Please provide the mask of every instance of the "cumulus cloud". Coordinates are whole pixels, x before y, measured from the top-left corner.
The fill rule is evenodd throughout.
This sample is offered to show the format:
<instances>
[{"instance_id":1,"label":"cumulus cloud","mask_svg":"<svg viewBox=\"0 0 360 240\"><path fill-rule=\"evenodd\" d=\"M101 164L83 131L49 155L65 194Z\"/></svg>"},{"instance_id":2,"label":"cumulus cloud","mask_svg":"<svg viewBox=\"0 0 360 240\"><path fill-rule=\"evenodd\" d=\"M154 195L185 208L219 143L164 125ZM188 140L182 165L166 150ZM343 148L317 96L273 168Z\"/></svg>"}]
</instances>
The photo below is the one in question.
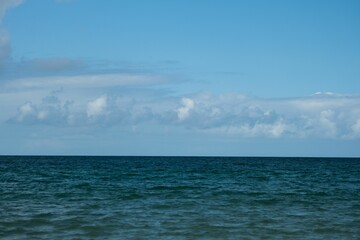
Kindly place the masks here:
<instances>
[{"instance_id":1,"label":"cumulus cloud","mask_svg":"<svg viewBox=\"0 0 360 240\"><path fill-rule=\"evenodd\" d=\"M22 121L28 116L33 115L33 114L35 111L34 107L31 102L27 102L25 103L19 107L19 113L17 119L18 121Z\"/></svg>"},{"instance_id":2,"label":"cumulus cloud","mask_svg":"<svg viewBox=\"0 0 360 240\"><path fill-rule=\"evenodd\" d=\"M352 136L353 137L359 138L360 136L360 119L358 119L351 127L352 131L353 129Z\"/></svg>"},{"instance_id":3,"label":"cumulus cloud","mask_svg":"<svg viewBox=\"0 0 360 240\"><path fill-rule=\"evenodd\" d=\"M191 109L193 109L195 104L193 100L189 98L183 98L182 97L181 102L183 106L177 109L177 114L179 121L183 121L187 119L189 116Z\"/></svg>"},{"instance_id":4,"label":"cumulus cloud","mask_svg":"<svg viewBox=\"0 0 360 240\"><path fill-rule=\"evenodd\" d=\"M264 137L277 138L281 137L281 136L288 126L280 121L277 122L272 124L266 123L256 123L252 125L248 123L244 123L237 125L224 126L212 128L209 128L203 131L210 133L223 134L232 135L236 135L244 137Z\"/></svg>"},{"instance_id":5,"label":"cumulus cloud","mask_svg":"<svg viewBox=\"0 0 360 240\"><path fill-rule=\"evenodd\" d=\"M255 137L278 138L284 137L346 139L360 138L360 96L335 96L320 97L314 96L292 99L264 99L249 97L239 94L219 94L202 93L184 97L137 97L130 94L124 95L108 94L95 97L83 104L77 104L72 101L62 102L55 96L46 97L38 104L27 102L19 106L17 115L12 118L16 123L44 123L51 124L52 120L57 125L60 121L64 126L79 125L85 124L89 125L96 124L105 127L119 126L131 128L138 124L156 124L162 127L170 126L188 131L195 131L203 134L228 135L242 137ZM71 109L73 103L79 106Z\"/></svg>"},{"instance_id":6,"label":"cumulus cloud","mask_svg":"<svg viewBox=\"0 0 360 240\"><path fill-rule=\"evenodd\" d=\"M72 121L73 115L70 110L73 101L61 101L58 96L58 92L54 92L49 95L44 97L40 103L36 104L29 101L24 103L19 106L18 110L17 115L9 119L10 122L15 123L31 125L32 124L41 124L61 126L67 125L71 125Z\"/></svg>"},{"instance_id":7,"label":"cumulus cloud","mask_svg":"<svg viewBox=\"0 0 360 240\"><path fill-rule=\"evenodd\" d=\"M197 104L186 103L181 99L182 107L177 109L177 116L179 120L187 120L179 122L180 124L193 130L198 130L205 133L217 134L236 135L243 137L269 137L273 138L288 137L296 137L305 138L309 137L324 138L349 138L360 137L355 133L359 130L357 122L360 117L360 112L357 110L360 106L360 97L356 96L343 96L334 94L323 96L313 96L301 98L287 99L264 99L249 97L243 95L231 94L213 95L215 94L198 94L190 99Z\"/></svg>"},{"instance_id":8,"label":"cumulus cloud","mask_svg":"<svg viewBox=\"0 0 360 240\"><path fill-rule=\"evenodd\" d=\"M336 136L337 132L337 127L335 122L333 119L335 115L334 111L332 110L324 110L320 112L319 117L319 127L321 127L325 130L323 131L327 136L331 137Z\"/></svg>"},{"instance_id":9,"label":"cumulus cloud","mask_svg":"<svg viewBox=\"0 0 360 240\"><path fill-rule=\"evenodd\" d=\"M95 117L105 113L103 112L105 112L107 105L107 96L102 96L92 101L88 102L86 112L88 117Z\"/></svg>"},{"instance_id":10,"label":"cumulus cloud","mask_svg":"<svg viewBox=\"0 0 360 240\"><path fill-rule=\"evenodd\" d=\"M156 119L160 122L164 118L162 114L166 115L156 103L151 107L152 103L139 102L139 100L135 100L129 96L128 97L112 95L103 95L90 99L84 103L80 103L72 100L65 100L60 98L61 91L56 91L45 97L39 102L26 101L18 107L16 115L10 118L7 122L11 123L28 125L41 124L66 127L81 126L90 126L97 125L105 127L111 127L117 125L131 126L138 123L151 121ZM152 111L159 111L156 114Z\"/></svg>"}]
</instances>

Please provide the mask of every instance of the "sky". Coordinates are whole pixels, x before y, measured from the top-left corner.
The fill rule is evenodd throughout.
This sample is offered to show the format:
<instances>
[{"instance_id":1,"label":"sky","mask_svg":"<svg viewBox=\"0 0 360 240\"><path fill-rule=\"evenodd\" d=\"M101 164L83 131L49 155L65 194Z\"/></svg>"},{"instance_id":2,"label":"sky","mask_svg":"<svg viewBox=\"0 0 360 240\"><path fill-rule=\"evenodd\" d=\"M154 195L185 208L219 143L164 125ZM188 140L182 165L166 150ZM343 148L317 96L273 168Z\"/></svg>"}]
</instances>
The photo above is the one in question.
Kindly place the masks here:
<instances>
[{"instance_id":1,"label":"sky","mask_svg":"<svg viewBox=\"0 0 360 240\"><path fill-rule=\"evenodd\" d=\"M171 0L110 0L106 1L92 0L0 0L0 155L136 155L217 156L271 156L360 157L360 2L349 0L287 1L239 0Z\"/></svg>"}]
</instances>

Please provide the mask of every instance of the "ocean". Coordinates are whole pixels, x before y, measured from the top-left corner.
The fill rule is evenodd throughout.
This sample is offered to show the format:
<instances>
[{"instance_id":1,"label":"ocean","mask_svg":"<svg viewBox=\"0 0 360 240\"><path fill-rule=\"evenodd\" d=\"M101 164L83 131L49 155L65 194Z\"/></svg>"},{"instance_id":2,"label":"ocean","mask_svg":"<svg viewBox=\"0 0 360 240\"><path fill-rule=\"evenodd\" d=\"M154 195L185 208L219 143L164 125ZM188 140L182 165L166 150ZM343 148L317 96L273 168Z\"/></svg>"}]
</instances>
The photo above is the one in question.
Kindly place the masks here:
<instances>
[{"instance_id":1,"label":"ocean","mask_svg":"<svg viewBox=\"0 0 360 240\"><path fill-rule=\"evenodd\" d=\"M225 157L110 157L62 156L0 156L0 239L360 239L360 158L299 158Z\"/></svg>"}]
</instances>

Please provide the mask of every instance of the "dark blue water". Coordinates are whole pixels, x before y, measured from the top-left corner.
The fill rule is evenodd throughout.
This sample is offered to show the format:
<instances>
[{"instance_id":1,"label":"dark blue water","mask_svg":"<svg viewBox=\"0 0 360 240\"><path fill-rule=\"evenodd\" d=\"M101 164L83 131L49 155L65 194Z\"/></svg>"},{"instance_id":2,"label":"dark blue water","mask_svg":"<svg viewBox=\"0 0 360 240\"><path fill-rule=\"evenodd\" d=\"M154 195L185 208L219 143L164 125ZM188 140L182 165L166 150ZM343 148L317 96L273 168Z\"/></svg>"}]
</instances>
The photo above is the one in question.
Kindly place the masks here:
<instances>
[{"instance_id":1,"label":"dark blue water","mask_svg":"<svg viewBox=\"0 0 360 240\"><path fill-rule=\"evenodd\" d=\"M360 239L360 159L284 158L152 157L11 157L2 156L0 160L0 239Z\"/></svg>"}]
</instances>

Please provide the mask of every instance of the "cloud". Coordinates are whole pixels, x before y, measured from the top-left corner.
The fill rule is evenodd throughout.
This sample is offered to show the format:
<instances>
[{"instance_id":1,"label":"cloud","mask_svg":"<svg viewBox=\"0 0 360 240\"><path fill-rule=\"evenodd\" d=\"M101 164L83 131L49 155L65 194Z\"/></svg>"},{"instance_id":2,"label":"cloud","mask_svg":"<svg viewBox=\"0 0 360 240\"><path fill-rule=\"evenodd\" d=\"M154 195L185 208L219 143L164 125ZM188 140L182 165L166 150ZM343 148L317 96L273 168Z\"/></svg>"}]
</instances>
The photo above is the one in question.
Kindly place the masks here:
<instances>
[{"instance_id":1,"label":"cloud","mask_svg":"<svg viewBox=\"0 0 360 240\"><path fill-rule=\"evenodd\" d=\"M51 125L56 126L60 126L71 125L73 122L73 115L70 110L72 103L70 100L65 101L61 101L58 96L59 92L54 92L49 95L44 97L39 104L32 103L31 101L28 101L19 106L18 109L17 115L9 119L9 123L15 123L28 125L39 124Z\"/></svg>"},{"instance_id":2,"label":"cloud","mask_svg":"<svg viewBox=\"0 0 360 240\"><path fill-rule=\"evenodd\" d=\"M17 118L19 121L23 121L24 119L25 118L30 115L34 115L33 114L35 111L34 107L31 102L27 102L25 103L19 107L19 114Z\"/></svg>"},{"instance_id":3,"label":"cloud","mask_svg":"<svg viewBox=\"0 0 360 240\"><path fill-rule=\"evenodd\" d=\"M333 120L335 115L334 111L332 110L324 110L320 112L319 117L319 127L323 128L323 132L328 136L331 137L336 136L337 132L337 127L335 121Z\"/></svg>"},{"instance_id":4,"label":"cloud","mask_svg":"<svg viewBox=\"0 0 360 240\"><path fill-rule=\"evenodd\" d=\"M188 98L183 98L182 97L181 102L183 106L177 109L177 114L179 121L183 121L187 119L189 116L191 109L193 109L195 104L193 100Z\"/></svg>"},{"instance_id":5,"label":"cloud","mask_svg":"<svg viewBox=\"0 0 360 240\"><path fill-rule=\"evenodd\" d=\"M358 129L357 121L360 117L360 97L356 96L343 96L334 94L330 96L313 96L300 98L286 99L263 99L234 94L224 94L220 95L208 94L199 94L190 98L197 104L191 105L191 115L186 107L186 104L182 103L183 107L177 109L178 116L185 116L187 120L179 123L192 131L198 130L204 133L217 134L245 137L263 137L278 138L282 137L344 139L355 138L360 137L356 133Z\"/></svg>"},{"instance_id":6,"label":"cloud","mask_svg":"<svg viewBox=\"0 0 360 240\"><path fill-rule=\"evenodd\" d=\"M9 59L11 51L10 42L9 37L7 33L4 29L1 28L1 25L0 28L0 66L6 62Z\"/></svg>"},{"instance_id":7,"label":"cloud","mask_svg":"<svg viewBox=\"0 0 360 240\"><path fill-rule=\"evenodd\" d=\"M81 68L85 67L85 63L83 61L76 59L62 58L58 57L60 58L52 58L34 59L24 64L29 66L28 67L32 68L35 70L49 72L61 72L65 71L81 69Z\"/></svg>"},{"instance_id":8,"label":"cloud","mask_svg":"<svg viewBox=\"0 0 360 240\"><path fill-rule=\"evenodd\" d=\"M351 127L353 131L353 137L360 137L360 119L358 119Z\"/></svg>"},{"instance_id":9,"label":"cloud","mask_svg":"<svg viewBox=\"0 0 360 240\"><path fill-rule=\"evenodd\" d=\"M69 76L52 76L36 77L22 78L10 81L5 84L3 88L10 89L32 89L36 88L41 89L73 88L80 88L84 89L91 88L107 87L111 88L119 86L140 85L151 84L164 82L167 80L163 77L154 75L146 74L130 74L120 73L108 74L85 74Z\"/></svg>"},{"instance_id":10,"label":"cloud","mask_svg":"<svg viewBox=\"0 0 360 240\"><path fill-rule=\"evenodd\" d=\"M18 5L22 3L22 0L1 0L0 3L0 24L2 23L2 19L3 19L7 10L12 7L16 7Z\"/></svg>"},{"instance_id":11,"label":"cloud","mask_svg":"<svg viewBox=\"0 0 360 240\"><path fill-rule=\"evenodd\" d=\"M72 100L61 99L59 96L63 92L61 91L51 93L43 98L40 102L36 103L31 101L26 101L17 108L17 113L8 120L9 123L27 125L50 125L60 127L72 127L76 126L81 127L93 127L95 126L110 127L118 125L131 126L139 123L152 121L156 119L160 122L161 120L166 118L162 116L167 114L161 109L162 107L155 103L140 102L140 100L129 96L103 95L88 100L84 103Z\"/></svg>"},{"instance_id":12,"label":"cloud","mask_svg":"<svg viewBox=\"0 0 360 240\"><path fill-rule=\"evenodd\" d=\"M121 126L130 129L137 125L150 126L169 127L206 134L225 135L242 138L249 137L281 138L285 137L300 138L351 139L360 138L360 96L329 96L325 98L314 96L292 99L265 99L250 97L239 94L220 94L202 93L184 97L145 95L140 96L132 93L114 94L107 93L93 98L84 103L76 102L76 99L61 100L56 94L51 94L45 98L38 104L28 101L19 106L16 115L11 118L13 123L22 124L41 124L69 126L97 126L106 127Z\"/></svg>"},{"instance_id":13,"label":"cloud","mask_svg":"<svg viewBox=\"0 0 360 240\"><path fill-rule=\"evenodd\" d=\"M91 117L95 117L104 113L107 106L107 96L102 96L92 101L88 102L87 107L87 111L86 109L87 116L91 118Z\"/></svg>"},{"instance_id":14,"label":"cloud","mask_svg":"<svg viewBox=\"0 0 360 240\"><path fill-rule=\"evenodd\" d=\"M2 25L2 21L4 17L7 10L18 5L22 3L22 0L1 0L0 3L0 68L1 68L3 64L9 60L11 53L10 38L6 30L4 29Z\"/></svg>"},{"instance_id":15,"label":"cloud","mask_svg":"<svg viewBox=\"0 0 360 240\"><path fill-rule=\"evenodd\" d=\"M252 125L248 123L243 123L236 126L237 125L224 126L206 129L204 132L209 133L232 135L236 135L244 137L264 137L277 138L281 137L284 132L288 126L280 121L277 122L273 124L263 123L256 123Z\"/></svg>"}]
</instances>

